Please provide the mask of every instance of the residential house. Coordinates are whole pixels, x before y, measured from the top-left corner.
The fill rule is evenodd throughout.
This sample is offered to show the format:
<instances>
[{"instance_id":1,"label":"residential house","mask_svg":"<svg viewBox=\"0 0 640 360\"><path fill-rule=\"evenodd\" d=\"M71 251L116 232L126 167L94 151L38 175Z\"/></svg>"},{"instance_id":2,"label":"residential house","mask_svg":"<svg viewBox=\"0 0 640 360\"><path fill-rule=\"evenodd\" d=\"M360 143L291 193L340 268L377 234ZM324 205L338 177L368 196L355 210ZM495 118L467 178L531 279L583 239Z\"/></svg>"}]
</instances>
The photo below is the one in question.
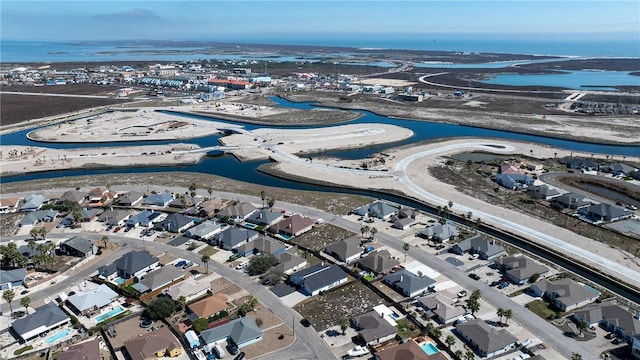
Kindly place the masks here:
<instances>
[{"instance_id":1,"label":"residential house","mask_svg":"<svg viewBox=\"0 0 640 360\"><path fill-rule=\"evenodd\" d=\"M165 218L164 220L155 224L154 227L156 230L172 232L173 233L182 233L195 224L195 219L184 215L179 213L173 213Z\"/></svg>"},{"instance_id":2,"label":"residential house","mask_svg":"<svg viewBox=\"0 0 640 360\"><path fill-rule=\"evenodd\" d=\"M81 205L85 200L87 196L87 193L85 192L74 190L67 190L61 197L57 199L57 203L61 203L68 202L72 204L76 204Z\"/></svg>"},{"instance_id":3,"label":"residential house","mask_svg":"<svg viewBox=\"0 0 640 360\"><path fill-rule=\"evenodd\" d=\"M184 279L186 275L183 269L173 266L164 266L144 274L140 277L136 277L137 283L133 285L133 288L140 293L153 292L180 281Z\"/></svg>"},{"instance_id":4,"label":"residential house","mask_svg":"<svg viewBox=\"0 0 640 360\"><path fill-rule=\"evenodd\" d=\"M384 220L388 220L392 216L398 214L399 208L381 200L376 200L378 201L356 208L354 212L360 216L365 216L372 217Z\"/></svg>"},{"instance_id":5,"label":"residential house","mask_svg":"<svg viewBox=\"0 0 640 360\"><path fill-rule=\"evenodd\" d=\"M590 206L593 204L583 198L585 197L575 193L567 193L556 197L552 201L560 205L564 208L567 208L575 210Z\"/></svg>"},{"instance_id":6,"label":"residential house","mask_svg":"<svg viewBox=\"0 0 640 360\"><path fill-rule=\"evenodd\" d=\"M152 223L152 221L161 213L157 213L152 210L144 210L131 217L124 222L127 227L135 227L139 226L144 227L149 227Z\"/></svg>"},{"instance_id":7,"label":"residential house","mask_svg":"<svg viewBox=\"0 0 640 360\"><path fill-rule=\"evenodd\" d=\"M111 193L109 190L100 188L95 188L90 190L88 194L88 206L93 207L105 206L110 204L113 200L114 196L117 196L117 193Z\"/></svg>"},{"instance_id":8,"label":"residential house","mask_svg":"<svg viewBox=\"0 0 640 360\"><path fill-rule=\"evenodd\" d=\"M119 206L127 207L131 207L135 206L140 203L143 199L144 194L145 193L133 190L118 196L114 203Z\"/></svg>"},{"instance_id":9,"label":"residential house","mask_svg":"<svg viewBox=\"0 0 640 360\"><path fill-rule=\"evenodd\" d=\"M14 321L11 326L15 334L23 341L28 341L44 333L62 326L66 324L70 321L70 317L57 306L55 302L51 302L36 309L34 313L27 315Z\"/></svg>"},{"instance_id":10,"label":"residential house","mask_svg":"<svg viewBox=\"0 0 640 360\"><path fill-rule=\"evenodd\" d=\"M207 220L185 231L185 236L198 240L208 240L215 235L221 232L223 228L221 225L213 221Z\"/></svg>"},{"instance_id":11,"label":"residential house","mask_svg":"<svg viewBox=\"0 0 640 360\"><path fill-rule=\"evenodd\" d=\"M613 174L613 176L630 176L632 172L637 172L640 170L637 168L635 168L626 164L622 163L612 163L601 167L601 170Z\"/></svg>"},{"instance_id":12,"label":"residential house","mask_svg":"<svg viewBox=\"0 0 640 360\"><path fill-rule=\"evenodd\" d=\"M9 213L13 213L17 211L20 200L19 198L4 198L0 199L0 214Z\"/></svg>"},{"instance_id":13,"label":"residential house","mask_svg":"<svg viewBox=\"0 0 640 360\"><path fill-rule=\"evenodd\" d=\"M409 217L405 217L407 218L399 218L395 221L393 222L392 227L401 230L405 230L409 228L415 221L415 220Z\"/></svg>"},{"instance_id":14,"label":"residential house","mask_svg":"<svg viewBox=\"0 0 640 360\"><path fill-rule=\"evenodd\" d=\"M395 338L397 334L397 328L391 324L382 316L375 311L371 311L356 317L352 320L359 336L367 345L376 345L384 343Z\"/></svg>"},{"instance_id":15,"label":"residential house","mask_svg":"<svg viewBox=\"0 0 640 360\"><path fill-rule=\"evenodd\" d=\"M400 264L398 260L391 256L391 254L386 250L381 250L379 251L371 252L365 257L360 259L357 264L363 270L371 272L375 274L383 274L387 273Z\"/></svg>"},{"instance_id":16,"label":"residential house","mask_svg":"<svg viewBox=\"0 0 640 360\"><path fill-rule=\"evenodd\" d=\"M398 292L406 297L412 297L421 294L426 294L430 289L434 288L436 281L426 276L419 276L410 272L405 269L388 274L383 278L383 282Z\"/></svg>"},{"instance_id":17,"label":"residential house","mask_svg":"<svg viewBox=\"0 0 640 360\"><path fill-rule=\"evenodd\" d=\"M573 310L591 303L597 300L601 293L593 288L588 288L584 285L576 282L568 278L564 278L552 282L546 279L538 281L532 285L529 291L533 296L540 296L552 302L556 308L564 312Z\"/></svg>"},{"instance_id":18,"label":"residential house","mask_svg":"<svg viewBox=\"0 0 640 360\"><path fill-rule=\"evenodd\" d=\"M87 341L74 345L70 346L57 354L57 360L102 360L102 357L100 349L100 340L96 339L92 339L94 340Z\"/></svg>"},{"instance_id":19,"label":"residential house","mask_svg":"<svg viewBox=\"0 0 640 360\"><path fill-rule=\"evenodd\" d=\"M314 296L320 293L342 285L348 281L348 275L337 265L332 265L320 271L312 274L304 278L301 285L301 291L307 295Z\"/></svg>"},{"instance_id":20,"label":"residential house","mask_svg":"<svg viewBox=\"0 0 640 360\"><path fill-rule=\"evenodd\" d=\"M109 210L104 212L98 217L98 221L103 222L110 226L124 226L127 219L129 219L130 215L129 211L125 210Z\"/></svg>"},{"instance_id":21,"label":"residential house","mask_svg":"<svg viewBox=\"0 0 640 360\"><path fill-rule=\"evenodd\" d=\"M313 225L315 224L315 220L311 218L303 217L297 214L295 214L276 223L268 228L268 231L275 234L285 235L289 237L293 237L298 236L312 229Z\"/></svg>"},{"instance_id":22,"label":"residential house","mask_svg":"<svg viewBox=\"0 0 640 360\"><path fill-rule=\"evenodd\" d=\"M124 347L131 360L148 360L166 357L179 357L183 352L182 346L178 339L173 335L167 326L157 328L152 331L143 333L139 336L124 342Z\"/></svg>"},{"instance_id":23,"label":"residential house","mask_svg":"<svg viewBox=\"0 0 640 360\"><path fill-rule=\"evenodd\" d=\"M449 224L442 224L429 227L416 234L427 239L431 239L435 242L443 243L448 241L454 238L460 234L457 227L453 225Z\"/></svg>"},{"instance_id":24,"label":"residential house","mask_svg":"<svg viewBox=\"0 0 640 360\"><path fill-rule=\"evenodd\" d=\"M45 204L49 202L49 199L43 196L36 194L32 194L24 198L20 206L19 211L24 212L34 211L38 210Z\"/></svg>"},{"instance_id":25,"label":"residential house","mask_svg":"<svg viewBox=\"0 0 640 360\"><path fill-rule=\"evenodd\" d=\"M101 309L115 302L119 296L119 295L105 284L101 284L101 285L88 289L78 291L73 295L69 296L66 301L70 309L74 310L76 314L85 315L89 315L97 312Z\"/></svg>"},{"instance_id":26,"label":"residential house","mask_svg":"<svg viewBox=\"0 0 640 360\"><path fill-rule=\"evenodd\" d=\"M593 304L573 313L573 317L578 321L584 321L589 327L593 328L599 324L608 331L616 333L622 337L627 341L631 341L636 335L640 334L640 321L631 313L619 306L611 302L604 302L597 304Z\"/></svg>"},{"instance_id":27,"label":"residential house","mask_svg":"<svg viewBox=\"0 0 640 360\"><path fill-rule=\"evenodd\" d=\"M591 219L598 221L612 222L632 217L634 213L623 208L622 207L614 206L610 204L601 203L599 204L595 204L580 210L580 213L586 216Z\"/></svg>"},{"instance_id":28,"label":"residential house","mask_svg":"<svg viewBox=\"0 0 640 360\"><path fill-rule=\"evenodd\" d=\"M262 209L254 212L246 219L246 221L259 226L269 227L276 223L280 221L284 218L284 214L280 212L274 212Z\"/></svg>"},{"instance_id":29,"label":"residential house","mask_svg":"<svg viewBox=\"0 0 640 360\"><path fill-rule=\"evenodd\" d=\"M165 207L174 199L173 194L169 193L163 193L159 194L151 194L146 197L142 199L142 205L149 206Z\"/></svg>"},{"instance_id":30,"label":"residential house","mask_svg":"<svg viewBox=\"0 0 640 360\"><path fill-rule=\"evenodd\" d=\"M2 271L2 276L0 276L0 290L4 290L11 289L15 287L23 285L26 275L26 268L17 268L19 269L5 270Z\"/></svg>"},{"instance_id":31,"label":"residential house","mask_svg":"<svg viewBox=\"0 0 640 360\"><path fill-rule=\"evenodd\" d=\"M497 177L497 183L502 186L509 189L514 190L525 188L534 184L534 179L528 175L522 174L498 174Z\"/></svg>"},{"instance_id":32,"label":"residential house","mask_svg":"<svg viewBox=\"0 0 640 360\"><path fill-rule=\"evenodd\" d=\"M352 236L352 237L335 242L325 247L324 252L332 256L340 262L344 262L348 264L358 260L363 251L363 250L360 246L360 238L356 236Z\"/></svg>"},{"instance_id":33,"label":"residential house","mask_svg":"<svg viewBox=\"0 0 640 360\"><path fill-rule=\"evenodd\" d=\"M518 174L522 174L519 167L516 165L512 163L506 163L501 165L499 174L509 174L513 175Z\"/></svg>"},{"instance_id":34,"label":"residential house","mask_svg":"<svg viewBox=\"0 0 640 360\"><path fill-rule=\"evenodd\" d=\"M24 216L20 223L20 227L26 227L33 226L41 222L51 222L57 217L58 213L57 211L50 209L46 210L35 210L24 215Z\"/></svg>"},{"instance_id":35,"label":"residential house","mask_svg":"<svg viewBox=\"0 0 640 360\"><path fill-rule=\"evenodd\" d=\"M389 347L381 351L376 351L376 359L381 360L435 360L448 359L447 357L439 353L429 355L413 340L409 340L395 346Z\"/></svg>"},{"instance_id":36,"label":"residential house","mask_svg":"<svg viewBox=\"0 0 640 360\"><path fill-rule=\"evenodd\" d=\"M75 236L63 242L59 245L60 252L69 256L81 257L85 258L91 256L97 252L97 247L92 241L81 236Z\"/></svg>"},{"instance_id":37,"label":"residential house","mask_svg":"<svg viewBox=\"0 0 640 360\"><path fill-rule=\"evenodd\" d=\"M541 171L544 169L544 165L540 163L530 162L525 166L527 166L527 170L532 171Z\"/></svg>"},{"instance_id":38,"label":"residential house","mask_svg":"<svg viewBox=\"0 0 640 360\"><path fill-rule=\"evenodd\" d=\"M307 265L306 259L299 256L295 254L295 250L290 250L278 255L277 258L279 262L275 267L276 271L280 271L285 274L290 274Z\"/></svg>"},{"instance_id":39,"label":"residential house","mask_svg":"<svg viewBox=\"0 0 640 360\"><path fill-rule=\"evenodd\" d=\"M289 277L290 282L297 286L301 286L306 278L317 273L323 272L329 268L329 265L326 265L322 262L302 270L292 273Z\"/></svg>"},{"instance_id":40,"label":"residential house","mask_svg":"<svg viewBox=\"0 0 640 360\"><path fill-rule=\"evenodd\" d=\"M215 216L219 219L227 219L231 222L236 223L241 222L245 220L258 209L252 204L248 202L243 202L236 205L228 206L218 212Z\"/></svg>"},{"instance_id":41,"label":"residential house","mask_svg":"<svg viewBox=\"0 0 640 360\"><path fill-rule=\"evenodd\" d=\"M241 255L246 257L247 256L260 253L267 253L276 256L281 254L285 252L287 248L284 244L276 240L265 237L260 237L252 241L242 245L234 250Z\"/></svg>"},{"instance_id":42,"label":"residential house","mask_svg":"<svg viewBox=\"0 0 640 360\"><path fill-rule=\"evenodd\" d=\"M201 317L206 319L228 309L227 299L226 295L222 293L218 293L196 302L188 305L188 309L196 316L194 321Z\"/></svg>"},{"instance_id":43,"label":"residential house","mask_svg":"<svg viewBox=\"0 0 640 360\"><path fill-rule=\"evenodd\" d=\"M549 200L561 195L557 189L544 184L545 185L533 186L528 189L534 198L546 200Z\"/></svg>"},{"instance_id":44,"label":"residential house","mask_svg":"<svg viewBox=\"0 0 640 360\"><path fill-rule=\"evenodd\" d=\"M246 316L246 317L237 318L229 322L213 328L205 330L200 333L200 338L205 345L204 349L210 353L217 344L225 340L228 342L233 342L239 348L261 341L263 337L263 332L256 324L254 320L250 317Z\"/></svg>"},{"instance_id":45,"label":"residential house","mask_svg":"<svg viewBox=\"0 0 640 360\"><path fill-rule=\"evenodd\" d=\"M187 195L180 195L168 204L169 207L175 208L184 209L196 206L197 205L201 202L201 199Z\"/></svg>"},{"instance_id":46,"label":"residential house","mask_svg":"<svg viewBox=\"0 0 640 360\"><path fill-rule=\"evenodd\" d=\"M564 162L568 168L581 170L582 172L589 171L597 171L599 167L598 163L594 161L586 159L579 158L575 158L564 158Z\"/></svg>"},{"instance_id":47,"label":"residential house","mask_svg":"<svg viewBox=\"0 0 640 360\"><path fill-rule=\"evenodd\" d=\"M173 284L163 291L164 294L174 300L178 299L182 296L184 296L187 302L198 298L203 296L209 292L211 287L210 282L206 281L199 281L190 277L185 280L176 284Z\"/></svg>"},{"instance_id":48,"label":"residential house","mask_svg":"<svg viewBox=\"0 0 640 360\"><path fill-rule=\"evenodd\" d=\"M132 251L127 253L110 265L103 266L98 269L99 276L104 279L113 280L118 277L125 279L135 277L139 278L143 275L155 269L159 266L159 259L153 256L146 251Z\"/></svg>"},{"instance_id":49,"label":"residential house","mask_svg":"<svg viewBox=\"0 0 640 360\"><path fill-rule=\"evenodd\" d=\"M461 255L467 252L474 254L479 254L480 259L487 260L492 260L500 256L505 252L504 248L495 244L492 240L491 242L483 238L479 235L477 235L454 245L451 249L452 252Z\"/></svg>"},{"instance_id":50,"label":"residential house","mask_svg":"<svg viewBox=\"0 0 640 360\"><path fill-rule=\"evenodd\" d=\"M235 226L229 226L224 230L216 235L211 239L211 243L218 245L222 249L230 251L243 245L259 237L259 233L255 231L246 229L242 229Z\"/></svg>"},{"instance_id":51,"label":"residential house","mask_svg":"<svg viewBox=\"0 0 640 360\"><path fill-rule=\"evenodd\" d=\"M474 319L468 322L456 325L456 331L467 343L478 354L482 357L493 357L507 352L513 349L516 344L517 338L505 329L499 329L491 326L481 319Z\"/></svg>"},{"instance_id":52,"label":"residential house","mask_svg":"<svg viewBox=\"0 0 640 360\"><path fill-rule=\"evenodd\" d=\"M444 325L448 325L452 323L461 316L468 312L456 302L460 299L456 295L451 296L446 292L438 292L429 294L420 298L418 302L424 309L429 310L434 314L438 322Z\"/></svg>"},{"instance_id":53,"label":"residential house","mask_svg":"<svg viewBox=\"0 0 640 360\"><path fill-rule=\"evenodd\" d=\"M202 202L199 206L200 208L200 216L210 218L214 217L216 213L220 211L230 204L231 200L227 200L216 198Z\"/></svg>"},{"instance_id":54,"label":"residential house","mask_svg":"<svg viewBox=\"0 0 640 360\"><path fill-rule=\"evenodd\" d=\"M520 285L526 284L531 276L537 274L543 277L547 274L549 270L547 267L537 263L531 259L520 254L510 256L502 257L495 260L496 266L502 270L512 283Z\"/></svg>"},{"instance_id":55,"label":"residential house","mask_svg":"<svg viewBox=\"0 0 640 360\"><path fill-rule=\"evenodd\" d=\"M89 222L97 218L102 211L101 209L94 208L90 209L84 208L79 210L79 218L74 218L73 212L68 213L62 220L61 224L65 226L69 226L73 225L76 221L79 222Z\"/></svg>"}]
</instances>

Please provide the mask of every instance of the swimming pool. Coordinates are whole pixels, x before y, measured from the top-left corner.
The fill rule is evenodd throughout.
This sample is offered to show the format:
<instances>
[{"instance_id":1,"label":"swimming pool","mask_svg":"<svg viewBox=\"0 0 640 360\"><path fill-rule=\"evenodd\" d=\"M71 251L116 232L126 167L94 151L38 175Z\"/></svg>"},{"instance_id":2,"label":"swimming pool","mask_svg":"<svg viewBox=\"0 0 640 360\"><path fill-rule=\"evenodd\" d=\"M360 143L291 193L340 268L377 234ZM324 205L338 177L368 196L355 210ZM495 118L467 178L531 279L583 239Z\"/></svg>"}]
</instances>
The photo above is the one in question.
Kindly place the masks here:
<instances>
[{"instance_id":1,"label":"swimming pool","mask_svg":"<svg viewBox=\"0 0 640 360\"><path fill-rule=\"evenodd\" d=\"M255 229L259 226L251 223L245 223L244 222L243 227L250 229Z\"/></svg>"},{"instance_id":2,"label":"swimming pool","mask_svg":"<svg viewBox=\"0 0 640 360\"><path fill-rule=\"evenodd\" d=\"M126 280L122 278L119 277L113 280L113 282L117 284L118 285L119 285L123 284Z\"/></svg>"},{"instance_id":3,"label":"swimming pool","mask_svg":"<svg viewBox=\"0 0 640 360\"><path fill-rule=\"evenodd\" d=\"M115 308L106 313L100 315L95 318L96 323L100 323L125 311L124 307L119 306Z\"/></svg>"},{"instance_id":4,"label":"swimming pool","mask_svg":"<svg viewBox=\"0 0 640 360\"><path fill-rule=\"evenodd\" d=\"M439 351L436 346L432 343L425 343L420 346L423 351L428 355L432 355L438 353Z\"/></svg>"},{"instance_id":5,"label":"swimming pool","mask_svg":"<svg viewBox=\"0 0 640 360\"><path fill-rule=\"evenodd\" d=\"M290 241L291 238L292 237L287 235L281 234L276 235L281 238L281 239L286 241Z\"/></svg>"},{"instance_id":6,"label":"swimming pool","mask_svg":"<svg viewBox=\"0 0 640 360\"><path fill-rule=\"evenodd\" d=\"M65 329L57 332L53 335L44 340L46 344L52 344L61 339L69 335L71 331L67 329Z\"/></svg>"}]
</instances>

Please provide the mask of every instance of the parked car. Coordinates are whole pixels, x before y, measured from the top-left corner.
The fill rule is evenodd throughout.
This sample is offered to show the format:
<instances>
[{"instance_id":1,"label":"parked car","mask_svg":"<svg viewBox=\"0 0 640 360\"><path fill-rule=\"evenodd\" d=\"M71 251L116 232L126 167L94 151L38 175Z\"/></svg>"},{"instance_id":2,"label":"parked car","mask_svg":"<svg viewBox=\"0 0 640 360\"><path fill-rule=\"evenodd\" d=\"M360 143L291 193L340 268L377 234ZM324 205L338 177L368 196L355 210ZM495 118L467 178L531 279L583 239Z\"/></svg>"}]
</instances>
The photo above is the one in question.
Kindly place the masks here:
<instances>
[{"instance_id":1,"label":"parked car","mask_svg":"<svg viewBox=\"0 0 640 360\"><path fill-rule=\"evenodd\" d=\"M187 263L187 261L183 260L179 261L179 262L175 264L175 267L182 267L186 265Z\"/></svg>"},{"instance_id":2,"label":"parked car","mask_svg":"<svg viewBox=\"0 0 640 360\"><path fill-rule=\"evenodd\" d=\"M607 339L613 339L618 335L614 333L613 333L609 333L604 337Z\"/></svg>"},{"instance_id":3,"label":"parked car","mask_svg":"<svg viewBox=\"0 0 640 360\"><path fill-rule=\"evenodd\" d=\"M470 272L469 277L475 280L480 280L480 278L477 274L473 273L471 273Z\"/></svg>"},{"instance_id":4,"label":"parked car","mask_svg":"<svg viewBox=\"0 0 640 360\"><path fill-rule=\"evenodd\" d=\"M116 232L120 231L121 228L120 227L116 227L113 231L113 233L118 233Z\"/></svg>"},{"instance_id":5,"label":"parked car","mask_svg":"<svg viewBox=\"0 0 640 360\"><path fill-rule=\"evenodd\" d=\"M236 355L238 352L238 347L235 343L231 342L229 342L227 346L227 348L230 354L232 355Z\"/></svg>"},{"instance_id":6,"label":"parked car","mask_svg":"<svg viewBox=\"0 0 640 360\"><path fill-rule=\"evenodd\" d=\"M475 316L471 314L466 314L456 319L456 324L460 324L468 322L475 319Z\"/></svg>"},{"instance_id":7,"label":"parked car","mask_svg":"<svg viewBox=\"0 0 640 360\"><path fill-rule=\"evenodd\" d=\"M445 246L447 245L442 244L438 244L440 245L437 245L435 249L437 250L441 250L447 247Z\"/></svg>"},{"instance_id":8,"label":"parked car","mask_svg":"<svg viewBox=\"0 0 640 360\"><path fill-rule=\"evenodd\" d=\"M308 319L303 319L299 322L305 327L310 327L311 325L311 324Z\"/></svg>"},{"instance_id":9,"label":"parked car","mask_svg":"<svg viewBox=\"0 0 640 360\"><path fill-rule=\"evenodd\" d=\"M20 294L22 295L25 295L29 293L31 291L28 289L23 290Z\"/></svg>"},{"instance_id":10,"label":"parked car","mask_svg":"<svg viewBox=\"0 0 640 360\"><path fill-rule=\"evenodd\" d=\"M243 360L245 358L245 354L244 352L240 352L234 359L235 360Z\"/></svg>"},{"instance_id":11,"label":"parked car","mask_svg":"<svg viewBox=\"0 0 640 360\"><path fill-rule=\"evenodd\" d=\"M465 297L467 294L466 290L464 290L460 291L457 295L459 297Z\"/></svg>"},{"instance_id":12,"label":"parked car","mask_svg":"<svg viewBox=\"0 0 640 360\"><path fill-rule=\"evenodd\" d=\"M614 339L612 343L615 345L617 345L622 344L626 342L625 339L621 337L618 337Z\"/></svg>"},{"instance_id":13,"label":"parked car","mask_svg":"<svg viewBox=\"0 0 640 360\"><path fill-rule=\"evenodd\" d=\"M508 287L509 283L505 282L500 283L497 288L500 289L504 289L504 288Z\"/></svg>"}]
</instances>

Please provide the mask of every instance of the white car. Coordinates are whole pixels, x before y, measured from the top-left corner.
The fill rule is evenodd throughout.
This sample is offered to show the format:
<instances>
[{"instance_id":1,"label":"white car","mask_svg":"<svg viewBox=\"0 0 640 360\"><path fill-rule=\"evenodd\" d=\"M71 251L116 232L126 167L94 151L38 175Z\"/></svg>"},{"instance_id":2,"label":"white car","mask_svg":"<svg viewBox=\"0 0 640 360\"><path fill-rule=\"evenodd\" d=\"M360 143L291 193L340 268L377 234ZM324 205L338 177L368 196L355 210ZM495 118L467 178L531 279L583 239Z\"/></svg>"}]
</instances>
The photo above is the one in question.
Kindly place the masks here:
<instances>
[{"instance_id":1,"label":"white car","mask_svg":"<svg viewBox=\"0 0 640 360\"><path fill-rule=\"evenodd\" d=\"M326 221L324 219L320 218L319 218L314 222L317 224L322 224Z\"/></svg>"},{"instance_id":2,"label":"white car","mask_svg":"<svg viewBox=\"0 0 640 360\"><path fill-rule=\"evenodd\" d=\"M460 324L468 322L475 319L475 316L471 314L466 314L462 316L458 318L457 317L456 324Z\"/></svg>"}]
</instances>

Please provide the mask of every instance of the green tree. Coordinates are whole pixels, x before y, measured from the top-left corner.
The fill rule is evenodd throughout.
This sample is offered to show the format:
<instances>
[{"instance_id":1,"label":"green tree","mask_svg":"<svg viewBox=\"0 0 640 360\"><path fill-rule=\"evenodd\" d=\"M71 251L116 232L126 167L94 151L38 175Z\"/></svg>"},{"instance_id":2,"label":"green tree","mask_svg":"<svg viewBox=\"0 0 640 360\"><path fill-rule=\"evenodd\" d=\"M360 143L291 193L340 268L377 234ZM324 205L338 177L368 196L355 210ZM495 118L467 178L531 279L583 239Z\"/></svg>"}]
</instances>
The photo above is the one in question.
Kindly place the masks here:
<instances>
[{"instance_id":1,"label":"green tree","mask_svg":"<svg viewBox=\"0 0 640 360\"><path fill-rule=\"evenodd\" d=\"M475 289L470 296L471 301L472 300L476 300L476 301L480 299L482 295L481 291L479 289Z\"/></svg>"},{"instance_id":2,"label":"green tree","mask_svg":"<svg viewBox=\"0 0 640 360\"><path fill-rule=\"evenodd\" d=\"M482 220L480 218L476 218L474 226L474 232L477 234L479 230L479 229L482 225Z\"/></svg>"},{"instance_id":3,"label":"green tree","mask_svg":"<svg viewBox=\"0 0 640 360\"><path fill-rule=\"evenodd\" d=\"M13 314L12 305L12 303L11 303L15 297L15 293L12 289L8 289L3 292L2 297L9 305L11 314Z\"/></svg>"},{"instance_id":4,"label":"green tree","mask_svg":"<svg viewBox=\"0 0 640 360\"><path fill-rule=\"evenodd\" d=\"M582 360L582 355L578 354L580 353L573 352L571 358L571 360Z\"/></svg>"},{"instance_id":5,"label":"green tree","mask_svg":"<svg viewBox=\"0 0 640 360\"><path fill-rule=\"evenodd\" d=\"M464 355L464 352L462 350L458 349L454 352L454 356L459 360L463 360L462 359ZM471 161L470 159L469 161Z\"/></svg>"},{"instance_id":6,"label":"green tree","mask_svg":"<svg viewBox=\"0 0 640 360\"><path fill-rule=\"evenodd\" d=\"M260 192L260 196L262 200L262 206L264 209L265 205L265 201L267 197L266 190L265 192L264 190Z\"/></svg>"},{"instance_id":7,"label":"green tree","mask_svg":"<svg viewBox=\"0 0 640 360\"><path fill-rule=\"evenodd\" d=\"M39 230L39 229L34 227L29 231L29 235L32 236L32 237L34 241L38 240Z\"/></svg>"},{"instance_id":8,"label":"green tree","mask_svg":"<svg viewBox=\"0 0 640 360\"><path fill-rule=\"evenodd\" d=\"M79 206L74 206L71 211L72 216L73 220L73 224L74 226L78 224L83 218L82 211Z\"/></svg>"},{"instance_id":9,"label":"green tree","mask_svg":"<svg viewBox=\"0 0 640 360\"><path fill-rule=\"evenodd\" d=\"M442 331L438 328L434 328L430 333L431 337L432 337L439 340L442 335Z\"/></svg>"},{"instance_id":10,"label":"green tree","mask_svg":"<svg viewBox=\"0 0 640 360\"><path fill-rule=\"evenodd\" d=\"M25 309L25 313L27 313L28 309L29 304L30 306L31 300L29 296L26 296L22 298L20 302L23 307L24 305Z\"/></svg>"},{"instance_id":11,"label":"green tree","mask_svg":"<svg viewBox=\"0 0 640 360\"><path fill-rule=\"evenodd\" d=\"M240 308L240 312L243 316L247 314L255 308L258 303L258 299L251 295L241 306Z\"/></svg>"},{"instance_id":12,"label":"green tree","mask_svg":"<svg viewBox=\"0 0 640 360\"><path fill-rule=\"evenodd\" d=\"M280 284L285 276L284 272L283 272L279 270L274 267L271 267L265 274L265 281L266 281L271 285L276 285Z\"/></svg>"},{"instance_id":13,"label":"green tree","mask_svg":"<svg viewBox=\"0 0 640 360\"><path fill-rule=\"evenodd\" d=\"M350 319L346 316L344 316L340 318L339 322L343 337L345 334L346 336L346 329L349 327L350 323Z\"/></svg>"},{"instance_id":14,"label":"green tree","mask_svg":"<svg viewBox=\"0 0 640 360\"><path fill-rule=\"evenodd\" d=\"M190 193L190 196L195 197L196 195L197 186L195 182L193 182L189 187L188 189Z\"/></svg>"},{"instance_id":15,"label":"green tree","mask_svg":"<svg viewBox=\"0 0 640 360\"><path fill-rule=\"evenodd\" d=\"M271 197L269 199L268 197L267 204L270 209L272 209L274 207L276 200L275 198Z\"/></svg>"},{"instance_id":16,"label":"green tree","mask_svg":"<svg viewBox=\"0 0 640 360\"><path fill-rule=\"evenodd\" d=\"M172 315L176 310L176 302L169 298L162 296L164 297L159 297L151 303L149 305L145 311L147 316L152 319L159 319L168 317Z\"/></svg>"},{"instance_id":17,"label":"green tree","mask_svg":"<svg viewBox=\"0 0 640 360\"><path fill-rule=\"evenodd\" d=\"M535 283L540 278L540 274L538 273L534 273L536 274L531 275L528 280L529 283Z\"/></svg>"},{"instance_id":18,"label":"green tree","mask_svg":"<svg viewBox=\"0 0 640 360\"><path fill-rule=\"evenodd\" d=\"M210 260L210 256L208 255L203 255L201 258L202 263L205 265L206 272L208 275L208 263Z\"/></svg>"},{"instance_id":19,"label":"green tree","mask_svg":"<svg viewBox=\"0 0 640 360\"><path fill-rule=\"evenodd\" d=\"M367 234L368 235L370 231L370 228L366 225L360 228L361 236L364 240L365 238L365 234Z\"/></svg>"},{"instance_id":20,"label":"green tree","mask_svg":"<svg viewBox=\"0 0 640 360\"><path fill-rule=\"evenodd\" d=\"M403 245L404 255L404 262L406 262L407 255L408 251L410 248L410 244L407 242L406 241Z\"/></svg>"},{"instance_id":21,"label":"green tree","mask_svg":"<svg viewBox=\"0 0 640 360\"><path fill-rule=\"evenodd\" d=\"M470 299L468 305L469 310L470 310L472 315L475 315L476 312L479 311L480 307L478 300L476 300Z\"/></svg>"},{"instance_id":22,"label":"green tree","mask_svg":"<svg viewBox=\"0 0 640 360\"><path fill-rule=\"evenodd\" d=\"M249 264L247 268L249 275L259 275L264 273L272 267L278 264L277 258L271 254L267 253L262 253L256 256L251 259Z\"/></svg>"},{"instance_id":23,"label":"green tree","mask_svg":"<svg viewBox=\"0 0 640 360\"><path fill-rule=\"evenodd\" d=\"M193 329L197 332L199 333L207 329L209 324L209 323L208 319L204 318L199 318L193 322Z\"/></svg>"},{"instance_id":24,"label":"green tree","mask_svg":"<svg viewBox=\"0 0 640 360\"><path fill-rule=\"evenodd\" d=\"M464 358L466 360L474 360L475 358L475 354L472 349L468 349L465 353Z\"/></svg>"},{"instance_id":25,"label":"green tree","mask_svg":"<svg viewBox=\"0 0 640 360\"><path fill-rule=\"evenodd\" d=\"M510 309L506 309L504 314L505 320L505 325L509 324L508 323L508 320L512 318L513 316L513 311Z\"/></svg>"},{"instance_id":26,"label":"green tree","mask_svg":"<svg viewBox=\"0 0 640 360\"><path fill-rule=\"evenodd\" d=\"M106 249L110 239L109 238L107 235L104 235L102 236L100 242L101 240L103 244L103 248L105 248Z\"/></svg>"},{"instance_id":27,"label":"green tree","mask_svg":"<svg viewBox=\"0 0 640 360\"><path fill-rule=\"evenodd\" d=\"M39 235L41 236L42 240L46 240L46 236L48 231L47 231L46 227L40 227L39 230Z\"/></svg>"},{"instance_id":28,"label":"green tree","mask_svg":"<svg viewBox=\"0 0 640 360\"><path fill-rule=\"evenodd\" d=\"M210 200L212 199L212 195L213 189L210 187L207 188L207 192L209 196L208 200L209 199Z\"/></svg>"},{"instance_id":29,"label":"green tree","mask_svg":"<svg viewBox=\"0 0 640 360\"><path fill-rule=\"evenodd\" d=\"M369 231L370 233L370 240L373 242L375 242L375 236L378 231L376 227L371 227Z\"/></svg>"},{"instance_id":30,"label":"green tree","mask_svg":"<svg viewBox=\"0 0 640 360\"><path fill-rule=\"evenodd\" d=\"M502 323L502 319L505 313L505 310L502 308L498 308L496 312L496 313L499 317L499 323Z\"/></svg>"},{"instance_id":31,"label":"green tree","mask_svg":"<svg viewBox=\"0 0 640 360\"><path fill-rule=\"evenodd\" d=\"M453 345L454 345L456 341L454 337L452 335L448 335L445 340L445 342L450 349Z\"/></svg>"},{"instance_id":32,"label":"green tree","mask_svg":"<svg viewBox=\"0 0 640 360\"><path fill-rule=\"evenodd\" d=\"M14 267L22 267L27 264L28 260L23 254L19 252L17 246L15 242L10 242L6 245L0 245L0 255L2 255L2 262L6 265Z\"/></svg>"},{"instance_id":33,"label":"green tree","mask_svg":"<svg viewBox=\"0 0 640 360\"><path fill-rule=\"evenodd\" d=\"M185 296L181 296L177 299L176 304L180 309L184 309L184 308L186 304L187 300Z\"/></svg>"}]
</instances>

